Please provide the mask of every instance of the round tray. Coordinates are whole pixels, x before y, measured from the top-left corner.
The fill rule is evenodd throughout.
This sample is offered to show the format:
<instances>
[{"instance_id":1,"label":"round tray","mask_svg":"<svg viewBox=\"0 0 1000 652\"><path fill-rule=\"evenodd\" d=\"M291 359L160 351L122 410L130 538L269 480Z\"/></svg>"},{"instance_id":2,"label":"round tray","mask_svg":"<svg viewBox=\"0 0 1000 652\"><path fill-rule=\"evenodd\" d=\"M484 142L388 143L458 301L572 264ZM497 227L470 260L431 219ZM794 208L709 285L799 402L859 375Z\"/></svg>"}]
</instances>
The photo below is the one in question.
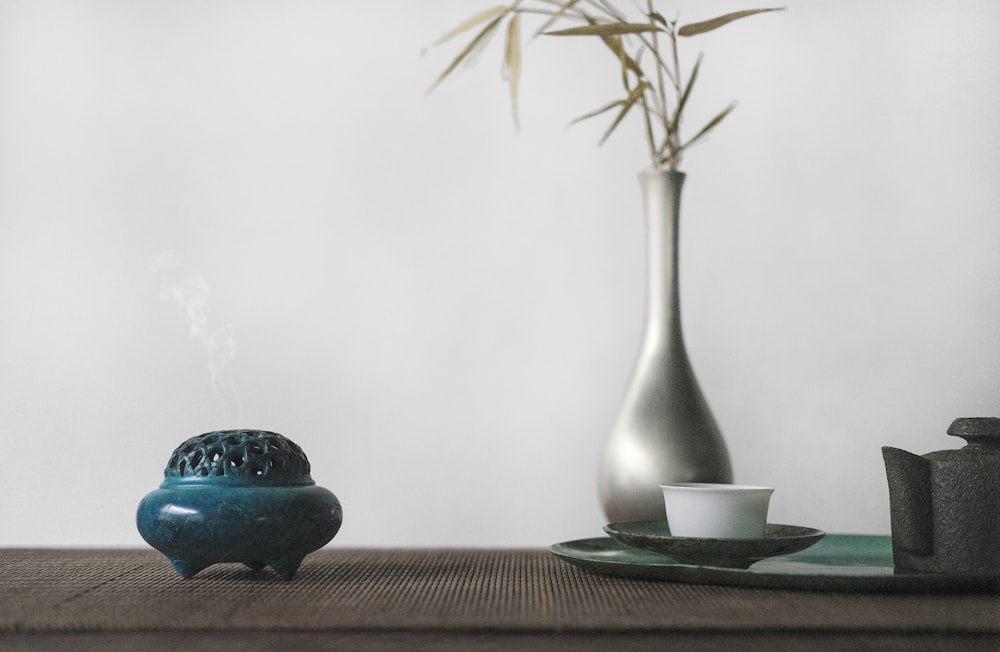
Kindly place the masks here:
<instances>
[{"instance_id":1,"label":"round tray","mask_svg":"<svg viewBox=\"0 0 1000 652\"><path fill-rule=\"evenodd\" d=\"M550 552L562 560L591 572L620 577L656 580L780 589L881 592L999 590L1000 574L980 574L927 573L894 570L890 537L872 535L828 534L811 548L790 555L762 560L745 569L680 564L662 555L629 547L609 537L592 538L559 543L550 547Z\"/></svg>"}]
</instances>

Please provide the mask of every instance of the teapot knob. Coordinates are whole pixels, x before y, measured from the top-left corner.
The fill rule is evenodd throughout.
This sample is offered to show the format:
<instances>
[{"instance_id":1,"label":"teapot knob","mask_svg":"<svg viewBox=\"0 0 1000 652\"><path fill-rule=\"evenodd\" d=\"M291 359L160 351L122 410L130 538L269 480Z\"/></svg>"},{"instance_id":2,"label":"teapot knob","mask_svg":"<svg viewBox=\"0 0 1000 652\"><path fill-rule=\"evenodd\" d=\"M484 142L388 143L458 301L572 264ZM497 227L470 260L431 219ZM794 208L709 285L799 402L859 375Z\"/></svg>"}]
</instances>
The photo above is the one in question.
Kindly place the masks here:
<instances>
[{"instance_id":1,"label":"teapot knob","mask_svg":"<svg viewBox=\"0 0 1000 652\"><path fill-rule=\"evenodd\" d=\"M994 417L977 417L973 418L958 418L954 420L947 430L947 434L963 438L971 446L1000 449L1000 418Z\"/></svg>"}]
</instances>

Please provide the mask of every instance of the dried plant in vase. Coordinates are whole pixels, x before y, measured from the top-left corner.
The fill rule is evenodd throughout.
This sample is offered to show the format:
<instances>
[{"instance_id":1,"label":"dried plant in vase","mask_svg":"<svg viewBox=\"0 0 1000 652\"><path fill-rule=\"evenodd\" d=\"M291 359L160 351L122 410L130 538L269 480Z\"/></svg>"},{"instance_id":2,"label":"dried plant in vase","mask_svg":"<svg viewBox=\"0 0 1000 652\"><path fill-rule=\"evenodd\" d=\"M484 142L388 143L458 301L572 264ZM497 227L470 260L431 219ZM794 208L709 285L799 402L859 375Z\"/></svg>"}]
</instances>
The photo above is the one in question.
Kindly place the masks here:
<instances>
[{"instance_id":1,"label":"dried plant in vase","mask_svg":"<svg viewBox=\"0 0 1000 652\"><path fill-rule=\"evenodd\" d=\"M678 38L695 36L712 31L737 20L758 14L783 10L779 8L748 9L681 26L677 20L667 20L654 6L653 0L648 0L641 20L633 20L611 0L516 0L508 5L498 5L474 15L438 39L434 45L441 45L462 34L478 30L435 81L432 90L465 62L471 61L498 32L505 33L503 75L509 85L514 123L519 123L518 97L522 62L522 17L538 16L543 22L531 35L584 36L598 38L621 65L622 95L603 106L574 119L574 123L608 114L613 117L600 142L605 141L629 113L636 109L642 118L651 159L654 166L677 170L684 152L715 128L736 106L733 102L710 120L685 141L681 136L681 124L684 110L698 76L702 60L700 54L686 78L681 68L678 47ZM576 23L564 29L551 29L564 23Z\"/></svg>"},{"instance_id":2,"label":"dried plant in vase","mask_svg":"<svg viewBox=\"0 0 1000 652\"><path fill-rule=\"evenodd\" d=\"M647 234L647 310L644 339L616 421L604 449L598 473L598 488L605 515L611 523L663 520L665 515L661 484L683 482L732 483L732 470L727 448L689 362L681 331L678 273L678 231L681 187L686 176L678 170L683 154L727 117L734 107L731 103L686 139L681 136L682 120L702 63L700 54L685 77L677 50L679 39L700 35L753 15L780 10L775 8L743 10L708 20L681 25L664 17L649 0L644 9L633 5L643 18L634 21L611 0L519 0L480 12L441 37L436 46L468 32L474 35L433 84L435 88L464 62L471 61L496 33L505 33L503 71L509 86L515 125L518 121L518 98L522 61L522 18L534 15L542 22L532 35L596 38L620 64L621 94L610 102L578 118L574 122L605 116L611 120L600 142L604 142L630 113L641 116L652 165L640 175Z\"/></svg>"}]
</instances>

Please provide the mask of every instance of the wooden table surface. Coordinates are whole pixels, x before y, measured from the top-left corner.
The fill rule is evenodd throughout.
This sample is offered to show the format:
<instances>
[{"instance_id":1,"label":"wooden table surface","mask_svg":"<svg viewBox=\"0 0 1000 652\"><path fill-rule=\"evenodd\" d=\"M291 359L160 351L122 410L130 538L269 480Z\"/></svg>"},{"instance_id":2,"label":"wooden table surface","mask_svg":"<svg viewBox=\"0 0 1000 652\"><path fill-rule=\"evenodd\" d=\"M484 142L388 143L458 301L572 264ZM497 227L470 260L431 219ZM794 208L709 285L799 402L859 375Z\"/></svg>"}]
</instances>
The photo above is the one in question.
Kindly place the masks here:
<instances>
[{"instance_id":1,"label":"wooden table surface","mask_svg":"<svg viewBox=\"0 0 1000 652\"><path fill-rule=\"evenodd\" d=\"M256 571L234 564L214 565L191 579L180 579L163 556L152 550L0 549L0 650L133 650L140 649L175 650L452 649L638 650L801 649L897 649L1000 650L1000 594L991 592L857 593L775 590L627 579L590 573L561 561L545 550L425 549L340 549L329 547L308 556L294 578L285 582L268 569Z\"/></svg>"}]
</instances>

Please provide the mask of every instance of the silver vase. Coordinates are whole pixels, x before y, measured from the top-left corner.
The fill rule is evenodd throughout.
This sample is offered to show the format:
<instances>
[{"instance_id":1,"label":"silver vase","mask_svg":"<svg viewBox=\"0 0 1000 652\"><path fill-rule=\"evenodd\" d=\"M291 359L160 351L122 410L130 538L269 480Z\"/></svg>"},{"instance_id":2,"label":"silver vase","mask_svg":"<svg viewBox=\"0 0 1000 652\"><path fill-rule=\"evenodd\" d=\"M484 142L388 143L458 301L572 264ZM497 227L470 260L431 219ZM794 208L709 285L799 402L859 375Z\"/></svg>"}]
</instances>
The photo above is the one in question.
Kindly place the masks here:
<instances>
[{"instance_id":1,"label":"silver vase","mask_svg":"<svg viewBox=\"0 0 1000 652\"><path fill-rule=\"evenodd\" d=\"M603 453L599 468L599 494L608 522L621 522L665 519L665 513L660 484L672 482L732 482L732 472L728 452L716 422L696 380L685 347L681 327L678 278L678 231L681 189L686 175L675 171L648 168L640 176L647 233L647 310L644 339L618 417Z\"/></svg>"}]
</instances>

